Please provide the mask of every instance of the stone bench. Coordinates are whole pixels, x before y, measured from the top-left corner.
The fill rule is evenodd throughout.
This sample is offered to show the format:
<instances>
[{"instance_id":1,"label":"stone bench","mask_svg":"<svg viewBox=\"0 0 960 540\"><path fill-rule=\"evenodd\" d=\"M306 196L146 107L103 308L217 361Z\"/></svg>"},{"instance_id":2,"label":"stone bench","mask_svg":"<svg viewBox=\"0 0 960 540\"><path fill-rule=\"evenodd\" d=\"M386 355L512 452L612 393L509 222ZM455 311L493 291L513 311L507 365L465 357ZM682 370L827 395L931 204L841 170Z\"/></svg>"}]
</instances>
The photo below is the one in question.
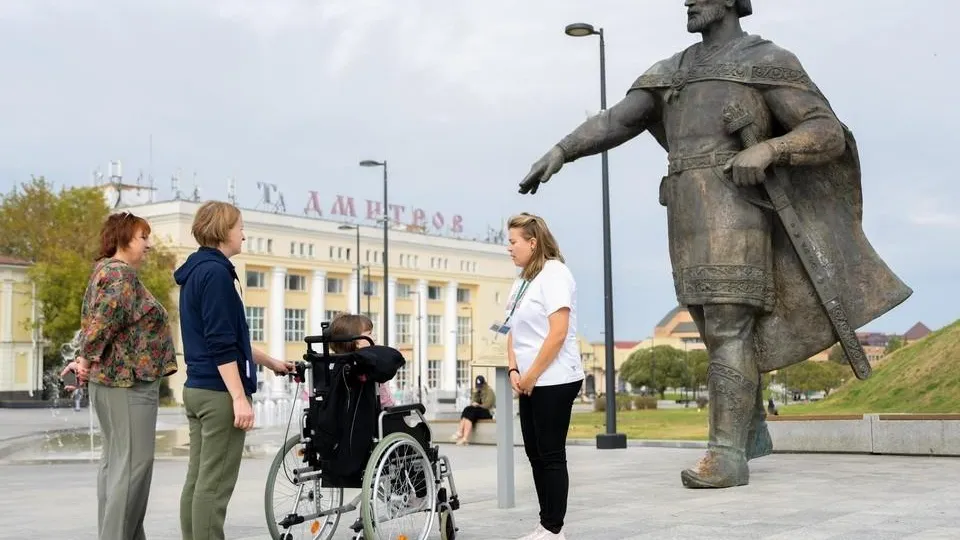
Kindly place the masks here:
<instances>
[{"instance_id":1,"label":"stone bench","mask_svg":"<svg viewBox=\"0 0 960 540\"><path fill-rule=\"evenodd\" d=\"M485 420L478 420L474 426L469 443L473 445L497 445L496 419L487 419ZM458 431L459 419L452 420L444 419L442 420L431 420L429 423L435 443L455 444L451 437ZM514 418L514 446L523 446L519 419Z\"/></svg>"},{"instance_id":2,"label":"stone bench","mask_svg":"<svg viewBox=\"0 0 960 540\"><path fill-rule=\"evenodd\" d=\"M775 452L813 452L943 456L960 456L960 414L858 414L850 415L771 416L767 418Z\"/></svg>"}]
</instances>

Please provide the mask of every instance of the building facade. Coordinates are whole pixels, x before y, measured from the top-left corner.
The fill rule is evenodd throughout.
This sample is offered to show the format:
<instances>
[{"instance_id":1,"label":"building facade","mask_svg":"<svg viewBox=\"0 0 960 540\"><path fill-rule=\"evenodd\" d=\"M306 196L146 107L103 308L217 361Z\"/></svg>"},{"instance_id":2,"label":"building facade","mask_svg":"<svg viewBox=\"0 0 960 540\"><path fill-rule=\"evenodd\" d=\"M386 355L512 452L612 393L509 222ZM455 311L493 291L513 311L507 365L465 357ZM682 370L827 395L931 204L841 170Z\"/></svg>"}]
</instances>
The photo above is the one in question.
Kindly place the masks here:
<instances>
[{"instance_id":1,"label":"building facade","mask_svg":"<svg viewBox=\"0 0 960 540\"><path fill-rule=\"evenodd\" d=\"M321 324L341 312L369 314L375 325L375 338L382 343L384 324L389 330L387 343L403 353L408 363L392 382L395 391L421 388L427 391L453 392L470 383L476 371L471 364L495 345L487 330L493 321L502 320L508 294L517 273L502 244L429 235L400 228L389 230L389 277L383 282L383 228L275 212L242 210L246 240L243 253L231 259L241 280L241 290L254 347L280 359L300 360L305 352L304 336L321 334ZM177 200L124 208L150 221L153 241L175 251L179 265L198 247L189 230L200 202ZM180 402L185 375L178 321L173 324L181 370L169 380L176 401ZM383 317L384 297L389 312ZM261 377L268 382L272 372Z\"/></svg>"},{"instance_id":2,"label":"building facade","mask_svg":"<svg viewBox=\"0 0 960 540\"><path fill-rule=\"evenodd\" d=\"M26 261L0 256L0 401L10 401L25 400L37 397L43 388L43 346L34 323L38 316L38 307L35 301L34 289L27 273L31 265Z\"/></svg>"}]
</instances>

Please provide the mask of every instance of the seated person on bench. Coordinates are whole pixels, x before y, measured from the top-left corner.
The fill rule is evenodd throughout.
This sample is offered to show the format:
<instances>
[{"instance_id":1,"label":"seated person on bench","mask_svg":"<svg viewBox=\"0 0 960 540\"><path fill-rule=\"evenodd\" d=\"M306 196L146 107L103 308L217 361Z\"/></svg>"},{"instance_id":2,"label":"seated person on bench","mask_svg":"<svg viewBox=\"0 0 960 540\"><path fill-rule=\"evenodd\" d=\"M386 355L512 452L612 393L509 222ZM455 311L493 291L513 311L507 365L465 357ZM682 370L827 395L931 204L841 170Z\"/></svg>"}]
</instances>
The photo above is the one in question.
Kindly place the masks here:
<instances>
[{"instance_id":1,"label":"seated person on bench","mask_svg":"<svg viewBox=\"0 0 960 540\"><path fill-rule=\"evenodd\" d=\"M330 328L330 334L333 339L340 339L351 336L366 336L372 338L373 324L369 318L363 315L347 314L340 314L331 321ZM330 348L334 353L339 354L349 353L370 345L368 341L361 339L351 342L331 343ZM386 384L377 384L379 400L382 408L392 407L396 404Z\"/></svg>"},{"instance_id":2,"label":"seated person on bench","mask_svg":"<svg viewBox=\"0 0 960 540\"><path fill-rule=\"evenodd\" d=\"M453 439L457 441L457 445L464 445L468 443L473 428L477 420L486 419L492 419L491 409L495 407L496 396L493 390L487 383L482 375L476 377L475 384L475 389L471 397L471 405L465 407L462 413L458 431L453 435Z\"/></svg>"}]
</instances>

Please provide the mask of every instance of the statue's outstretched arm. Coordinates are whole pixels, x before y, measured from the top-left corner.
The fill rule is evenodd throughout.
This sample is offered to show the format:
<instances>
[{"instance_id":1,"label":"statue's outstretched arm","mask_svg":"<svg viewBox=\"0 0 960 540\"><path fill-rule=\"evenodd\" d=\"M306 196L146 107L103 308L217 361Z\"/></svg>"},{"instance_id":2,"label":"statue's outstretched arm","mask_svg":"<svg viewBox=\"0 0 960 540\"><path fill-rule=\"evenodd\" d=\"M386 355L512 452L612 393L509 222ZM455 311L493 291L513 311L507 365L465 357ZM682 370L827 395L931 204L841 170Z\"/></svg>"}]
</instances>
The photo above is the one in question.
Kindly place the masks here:
<instances>
[{"instance_id":1,"label":"statue's outstretched arm","mask_svg":"<svg viewBox=\"0 0 960 540\"><path fill-rule=\"evenodd\" d=\"M523 194L535 194L539 188L540 184L545 183L562 168L563 164L616 147L642 133L650 124L657 112L657 102L655 96L646 90L636 90L630 92L616 105L588 119L553 147L533 165L525 178L521 181L519 192Z\"/></svg>"}]
</instances>

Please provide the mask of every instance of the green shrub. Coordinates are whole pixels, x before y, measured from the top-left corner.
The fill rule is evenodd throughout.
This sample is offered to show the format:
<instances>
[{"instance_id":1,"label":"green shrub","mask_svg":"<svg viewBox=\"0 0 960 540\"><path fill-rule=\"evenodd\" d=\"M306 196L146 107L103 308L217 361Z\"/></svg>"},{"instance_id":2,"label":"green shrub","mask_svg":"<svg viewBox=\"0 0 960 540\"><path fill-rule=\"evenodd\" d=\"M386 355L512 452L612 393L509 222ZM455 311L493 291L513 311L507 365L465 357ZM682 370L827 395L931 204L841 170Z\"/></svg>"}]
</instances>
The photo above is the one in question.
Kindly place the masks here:
<instances>
[{"instance_id":1,"label":"green shrub","mask_svg":"<svg viewBox=\"0 0 960 540\"><path fill-rule=\"evenodd\" d=\"M634 396L633 403L634 409L639 410L653 410L657 409L658 401L655 396Z\"/></svg>"}]
</instances>

